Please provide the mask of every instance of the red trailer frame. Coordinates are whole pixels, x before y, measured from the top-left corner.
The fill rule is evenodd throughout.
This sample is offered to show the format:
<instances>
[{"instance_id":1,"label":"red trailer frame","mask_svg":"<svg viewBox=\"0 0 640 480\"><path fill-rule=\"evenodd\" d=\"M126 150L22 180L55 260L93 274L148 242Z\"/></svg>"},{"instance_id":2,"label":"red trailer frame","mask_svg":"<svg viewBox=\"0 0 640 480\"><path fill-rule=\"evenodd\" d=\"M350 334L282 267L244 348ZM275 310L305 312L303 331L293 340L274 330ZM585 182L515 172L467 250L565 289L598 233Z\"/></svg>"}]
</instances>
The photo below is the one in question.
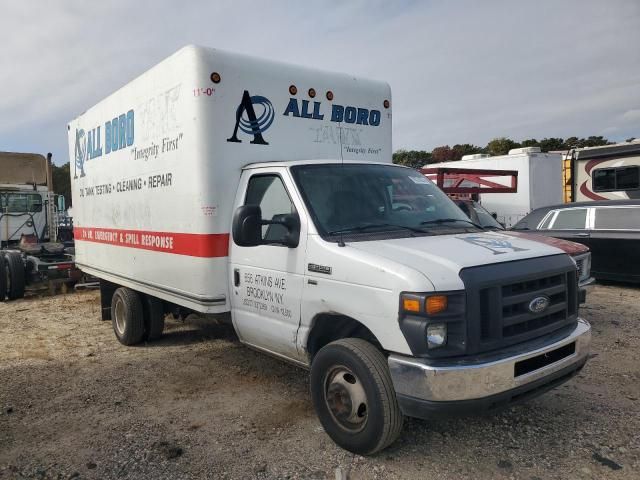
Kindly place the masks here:
<instances>
[{"instance_id":1,"label":"red trailer frame","mask_svg":"<svg viewBox=\"0 0 640 480\"><path fill-rule=\"evenodd\" d=\"M428 178L436 183L438 187L447 194L463 194L502 193L517 193L517 188L518 172L514 170L469 169L462 168L436 167L434 168L423 168L419 171ZM510 177L510 187L487 179L486 177ZM464 181L468 181L476 184L479 186L467 187L460 186ZM449 180L453 181L453 185L445 186L445 180Z\"/></svg>"}]
</instances>

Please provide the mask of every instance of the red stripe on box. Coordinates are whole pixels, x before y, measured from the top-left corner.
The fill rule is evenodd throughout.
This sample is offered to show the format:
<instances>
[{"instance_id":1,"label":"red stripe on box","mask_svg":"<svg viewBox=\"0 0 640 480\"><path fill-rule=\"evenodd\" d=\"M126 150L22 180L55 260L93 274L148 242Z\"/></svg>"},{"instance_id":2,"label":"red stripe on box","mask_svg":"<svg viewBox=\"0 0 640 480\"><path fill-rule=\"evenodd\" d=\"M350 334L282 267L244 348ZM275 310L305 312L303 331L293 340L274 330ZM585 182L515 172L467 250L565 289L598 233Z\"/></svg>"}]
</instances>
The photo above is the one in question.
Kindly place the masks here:
<instances>
[{"instance_id":1,"label":"red stripe on box","mask_svg":"<svg viewBox=\"0 0 640 480\"><path fill-rule=\"evenodd\" d=\"M197 257L223 257L228 256L229 242L229 234L204 234L165 232L86 227L74 227L74 237L76 241L81 241L105 244L124 247Z\"/></svg>"}]
</instances>

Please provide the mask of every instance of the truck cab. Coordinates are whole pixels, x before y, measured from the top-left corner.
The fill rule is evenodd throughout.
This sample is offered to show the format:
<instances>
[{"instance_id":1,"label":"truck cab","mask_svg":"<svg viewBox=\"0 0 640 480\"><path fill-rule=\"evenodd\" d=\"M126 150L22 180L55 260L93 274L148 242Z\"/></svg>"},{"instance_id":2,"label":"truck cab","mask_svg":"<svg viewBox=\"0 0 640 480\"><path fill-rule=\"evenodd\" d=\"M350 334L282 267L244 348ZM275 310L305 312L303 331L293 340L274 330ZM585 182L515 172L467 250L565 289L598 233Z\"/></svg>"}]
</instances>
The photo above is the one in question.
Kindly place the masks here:
<instances>
[{"instance_id":1,"label":"truck cab","mask_svg":"<svg viewBox=\"0 0 640 480\"><path fill-rule=\"evenodd\" d=\"M406 415L426 418L435 412L498 408L540 393L577 373L586 362L590 338L590 326L578 316L578 289L575 262L559 248L485 229L473 224L446 195L417 171L401 166L335 161L254 164L244 168L237 196L230 257L232 311L233 325L244 343L311 368L313 379L317 356L337 340L357 338L387 353L385 358L399 409ZM336 374L310 384L317 412L326 413L325 428L339 438L340 428L357 433L377 406L364 387L367 379L335 359Z\"/></svg>"}]
</instances>

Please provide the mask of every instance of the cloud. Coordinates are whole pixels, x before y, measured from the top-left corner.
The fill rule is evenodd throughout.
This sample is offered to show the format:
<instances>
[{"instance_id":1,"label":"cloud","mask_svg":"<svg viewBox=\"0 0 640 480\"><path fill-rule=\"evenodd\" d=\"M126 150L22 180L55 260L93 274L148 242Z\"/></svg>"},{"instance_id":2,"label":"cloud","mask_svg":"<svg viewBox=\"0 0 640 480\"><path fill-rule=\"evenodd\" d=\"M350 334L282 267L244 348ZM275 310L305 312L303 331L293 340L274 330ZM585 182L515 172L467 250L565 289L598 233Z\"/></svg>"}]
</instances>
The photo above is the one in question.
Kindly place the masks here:
<instances>
[{"instance_id":1,"label":"cloud","mask_svg":"<svg viewBox=\"0 0 640 480\"><path fill-rule=\"evenodd\" d=\"M393 89L394 125L394 148L430 149L438 145L465 142L484 144L493 137L505 135L517 139L532 137L611 134L617 139L640 135L636 106L640 104L640 3L634 0L536 1L387 2L383 1L261 2L232 0L179 2L166 0L91 2L72 1L46 2L26 0L4 4L0 27L4 37L0 47L0 150L52 152L59 163L67 160L66 127L68 121L185 44L196 43L329 70L335 70L388 81Z\"/></svg>"}]
</instances>

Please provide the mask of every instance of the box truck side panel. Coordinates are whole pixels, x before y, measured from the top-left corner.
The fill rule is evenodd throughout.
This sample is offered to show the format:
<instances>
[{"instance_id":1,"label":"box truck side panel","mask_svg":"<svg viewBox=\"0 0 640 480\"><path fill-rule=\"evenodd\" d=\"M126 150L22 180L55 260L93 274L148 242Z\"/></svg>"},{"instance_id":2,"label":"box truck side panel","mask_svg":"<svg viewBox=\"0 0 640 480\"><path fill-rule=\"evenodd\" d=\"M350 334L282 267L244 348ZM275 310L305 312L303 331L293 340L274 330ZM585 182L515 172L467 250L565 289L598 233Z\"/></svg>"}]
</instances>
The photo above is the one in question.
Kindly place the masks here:
<instances>
[{"instance_id":1,"label":"box truck side panel","mask_svg":"<svg viewBox=\"0 0 640 480\"><path fill-rule=\"evenodd\" d=\"M228 248L232 208L242 167L257 162L336 158L389 162L391 158L391 108L385 108L384 101L391 101L388 84L262 60L200 47L185 47L69 123L69 139L77 262L85 271L200 311L228 311Z\"/></svg>"}]
</instances>

